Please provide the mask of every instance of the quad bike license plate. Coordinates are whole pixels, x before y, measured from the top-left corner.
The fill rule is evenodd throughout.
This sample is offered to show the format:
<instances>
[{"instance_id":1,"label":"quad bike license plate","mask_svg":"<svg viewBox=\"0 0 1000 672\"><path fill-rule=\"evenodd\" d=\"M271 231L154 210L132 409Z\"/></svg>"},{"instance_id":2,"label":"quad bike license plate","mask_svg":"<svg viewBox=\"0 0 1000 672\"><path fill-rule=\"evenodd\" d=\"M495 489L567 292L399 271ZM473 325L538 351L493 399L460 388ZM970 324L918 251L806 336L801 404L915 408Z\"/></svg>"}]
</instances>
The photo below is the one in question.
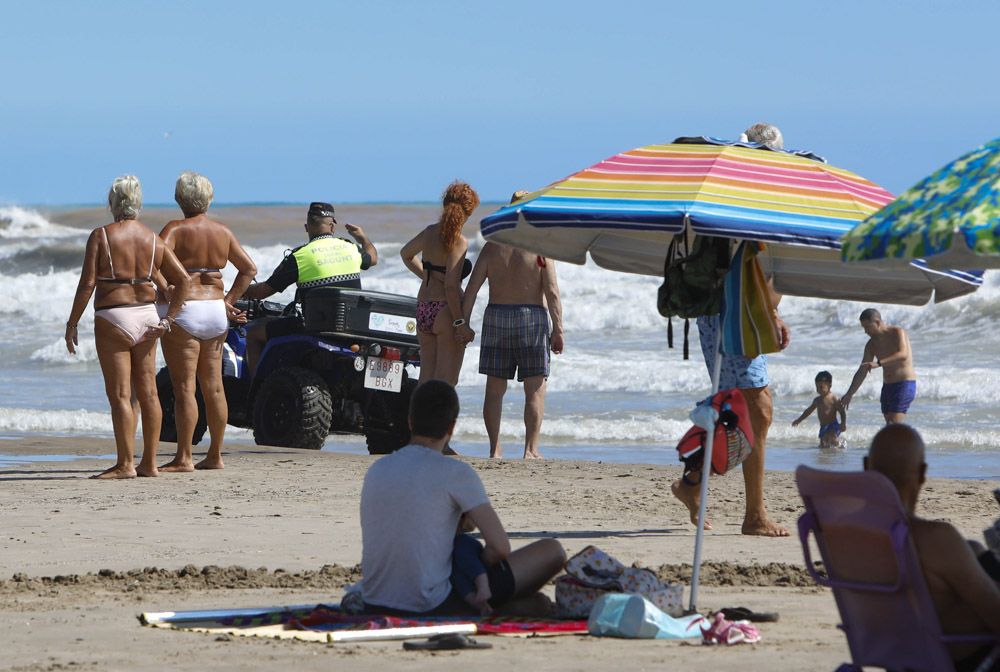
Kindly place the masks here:
<instances>
[{"instance_id":1,"label":"quad bike license plate","mask_svg":"<svg viewBox=\"0 0 1000 672\"><path fill-rule=\"evenodd\" d=\"M364 388L400 393L403 377L403 362L398 360L392 360L376 357L368 357L364 384Z\"/></svg>"}]
</instances>

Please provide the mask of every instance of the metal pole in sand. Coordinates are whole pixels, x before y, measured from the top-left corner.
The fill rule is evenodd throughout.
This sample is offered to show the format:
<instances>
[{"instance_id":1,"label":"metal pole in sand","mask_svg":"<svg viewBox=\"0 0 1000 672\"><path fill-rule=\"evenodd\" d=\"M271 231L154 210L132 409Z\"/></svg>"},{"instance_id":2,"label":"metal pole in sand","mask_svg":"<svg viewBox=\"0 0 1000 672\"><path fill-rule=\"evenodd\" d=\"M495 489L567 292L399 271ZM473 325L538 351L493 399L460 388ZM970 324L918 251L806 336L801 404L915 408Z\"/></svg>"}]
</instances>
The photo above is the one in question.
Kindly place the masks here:
<instances>
[{"instance_id":1,"label":"metal pole in sand","mask_svg":"<svg viewBox=\"0 0 1000 672\"><path fill-rule=\"evenodd\" d=\"M693 563L689 607L688 611L692 613L696 611L697 596L700 574L701 554L707 505L708 487L713 452L714 426L714 421L711 427L705 427L706 435L700 491L699 511ZM721 346L721 318L715 336L715 358L712 375L712 391L709 401L718 392L721 372L721 363L722 359Z\"/></svg>"}]
</instances>

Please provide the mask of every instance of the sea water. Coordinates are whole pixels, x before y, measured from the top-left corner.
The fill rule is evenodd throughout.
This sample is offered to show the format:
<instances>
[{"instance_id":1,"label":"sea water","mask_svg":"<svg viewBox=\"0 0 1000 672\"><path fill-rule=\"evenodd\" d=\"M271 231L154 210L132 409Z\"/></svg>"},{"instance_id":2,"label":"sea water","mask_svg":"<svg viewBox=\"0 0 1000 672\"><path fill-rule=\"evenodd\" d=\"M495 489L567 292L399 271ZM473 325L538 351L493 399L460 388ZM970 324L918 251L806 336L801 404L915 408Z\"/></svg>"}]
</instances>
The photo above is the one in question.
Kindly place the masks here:
<instances>
[{"instance_id":1,"label":"sea water","mask_svg":"<svg viewBox=\"0 0 1000 672\"><path fill-rule=\"evenodd\" d=\"M681 358L682 322L674 320L675 349L667 349L666 323L654 308L658 278L606 271L589 262L585 267L559 262L557 271L564 312L565 353L553 357L540 450L547 458L676 464L675 444L691 424L687 416L695 401L708 395L711 386L692 323L689 361ZM93 340L93 310L89 306L80 323L78 355L67 354L63 338L89 230L109 220L99 208L36 209L0 206L0 316L5 337L0 343L0 432L9 437L35 434L112 436L112 426ZM1000 358L1000 274L990 272L977 293L951 301L919 307L876 305L887 321L908 329L918 374L918 396L907 418L927 440L930 475L1000 480L1000 429L996 424ZM855 397L850 410L844 450L819 450L815 415L793 429L790 424L815 397L814 376L820 369L833 373L835 393L843 394L856 370L866 340L857 316L868 305L786 296L780 310L793 331L790 349L769 358L775 418L767 442L767 468L792 471L799 463L838 469L858 469L869 440L883 423L878 401L881 375L876 369ZM415 296L420 282L399 260L400 245L438 215L433 205L379 205L338 207L338 220L361 224L380 250L380 264L363 275L365 288ZM264 281L289 248L304 243L304 206L214 207L210 214L230 224L258 266L258 280ZM469 346L458 386L462 408L454 445L464 454L484 456L489 452L480 414L485 380L478 372L478 343ZM519 457L523 448L523 393L516 383L510 386L504 409L502 440L507 457ZM329 438L326 449L364 453L362 437L345 436ZM179 212L165 208L147 208L141 218L156 229ZM491 210L483 207L466 227L472 258L483 242L476 237L478 218ZM228 428L228 443L253 443L250 431ZM484 287L471 323L478 330L487 297ZM228 287L236 273L231 266L223 271ZM277 298L291 300L293 288Z\"/></svg>"}]
</instances>

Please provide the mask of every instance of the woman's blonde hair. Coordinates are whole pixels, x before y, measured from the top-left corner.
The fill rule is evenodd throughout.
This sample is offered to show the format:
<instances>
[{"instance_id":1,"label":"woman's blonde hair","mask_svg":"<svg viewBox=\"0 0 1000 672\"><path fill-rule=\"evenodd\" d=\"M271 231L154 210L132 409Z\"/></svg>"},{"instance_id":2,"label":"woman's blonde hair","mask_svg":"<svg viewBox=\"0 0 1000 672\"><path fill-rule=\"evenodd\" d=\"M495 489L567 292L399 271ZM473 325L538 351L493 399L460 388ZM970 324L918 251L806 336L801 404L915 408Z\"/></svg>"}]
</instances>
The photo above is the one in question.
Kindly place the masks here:
<instances>
[{"instance_id":1,"label":"woman's blonde hair","mask_svg":"<svg viewBox=\"0 0 1000 672\"><path fill-rule=\"evenodd\" d=\"M108 205L115 221L134 219L138 216L142 206L142 191L139 179L133 175L126 175L115 178L108 194Z\"/></svg>"},{"instance_id":2,"label":"woman's blonde hair","mask_svg":"<svg viewBox=\"0 0 1000 672\"><path fill-rule=\"evenodd\" d=\"M440 238L446 250L451 250L459 239L464 224L479 204L479 196L469 184L459 181L455 181L448 186L443 195L443 211L439 221L440 229Z\"/></svg>"},{"instance_id":3,"label":"woman's blonde hair","mask_svg":"<svg viewBox=\"0 0 1000 672\"><path fill-rule=\"evenodd\" d=\"M188 216L202 214L208 210L214 197L214 189L212 183L207 177L192 171L185 171L177 178L174 197L184 214Z\"/></svg>"}]
</instances>

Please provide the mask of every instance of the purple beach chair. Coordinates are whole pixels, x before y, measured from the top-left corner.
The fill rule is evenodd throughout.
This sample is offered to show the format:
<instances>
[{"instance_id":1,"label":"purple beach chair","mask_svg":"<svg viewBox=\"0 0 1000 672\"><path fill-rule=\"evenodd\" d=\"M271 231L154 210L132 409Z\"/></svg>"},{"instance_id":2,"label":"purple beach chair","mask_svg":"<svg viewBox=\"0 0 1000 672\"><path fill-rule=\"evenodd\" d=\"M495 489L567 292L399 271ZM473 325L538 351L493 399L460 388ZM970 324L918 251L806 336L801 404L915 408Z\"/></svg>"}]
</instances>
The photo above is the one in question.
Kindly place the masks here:
<instances>
[{"instance_id":1,"label":"purple beach chair","mask_svg":"<svg viewBox=\"0 0 1000 672\"><path fill-rule=\"evenodd\" d=\"M977 669L983 672L1000 669L1000 640L993 634L950 636L943 633L910 536L906 514L895 487L883 474L875 472L829 472L801 466L796 470L796 482L807 511L799 518L798 528L807 570L818 584L832 588L853 662L842 665L837 672L861 671L862 666L880 667L892 671L935 672L955 672L955 667L946 647L947 643L995 644L993 651ZM814 536L827 576L820 575L815 569L809 543L810 535Z\"/></svg>"}]
</instances>

